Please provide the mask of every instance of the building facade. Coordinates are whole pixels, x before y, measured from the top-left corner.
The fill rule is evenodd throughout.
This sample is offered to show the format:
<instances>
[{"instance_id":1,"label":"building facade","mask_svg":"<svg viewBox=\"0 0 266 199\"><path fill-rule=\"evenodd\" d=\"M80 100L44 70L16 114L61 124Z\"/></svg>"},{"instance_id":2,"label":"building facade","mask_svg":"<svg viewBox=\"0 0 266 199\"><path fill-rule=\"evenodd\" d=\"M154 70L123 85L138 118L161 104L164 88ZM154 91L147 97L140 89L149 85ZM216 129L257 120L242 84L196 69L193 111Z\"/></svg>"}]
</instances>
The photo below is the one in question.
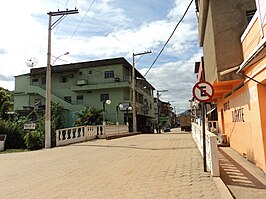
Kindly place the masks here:
<instances>
[{"instance_id":1,"label":"building facade","mask_svg":"<svg viewBox=\"0 0 266 199\"><path fill-rule=\"evenodd\" d=\"M132 112L128 107L132 105L132 95L131 82L132 66L125 58L114 58L110 59L82 62L74 63L56 66L52 66L51 91L51 96L52 102L61 103L65 109L66 127L72 127L75 119L75 113L80 112L86 107L94 107L100 109L105 108L106 112L105 116L106 120L114 124L118 122L122 125L128 121L131 128L132 124ZM32 68L28 74L20 75L15 77L14 106L16 111L28 109L45 109L46 66L42 68ZM154 89L152 85L144 79L144 78L136 69L136 100L137 122L138 130L140 130L141 126L145 125L154 119L154 110L153 95ZM107 99L111 99L111 105L104 104ZM123 104L123 107L118 105Z\"/></svg>"},{"instance_id":2,"label":"building facade","mask_svg":"<svg viewBox=\"0 0 266 199\"><path fill-rule=\"evenodd\" d=\"M266 42L265 38L266 32L266 4L264 0L239 0L233 1L205 0L196 1L199 8L199 28L200 46L203 47L204 57L200 65L199 76L203 73L206 81L210 82L214 88L214 95L213 100L216 105L216 109L218 117L218 126L219 132L225 135L228 142L232 148L244 157L266 172L266 110L265 106L266 98L266 73L265 69L266 65ZM197 79L202 80L202 78Z\"/></svg>"}]
</instances>

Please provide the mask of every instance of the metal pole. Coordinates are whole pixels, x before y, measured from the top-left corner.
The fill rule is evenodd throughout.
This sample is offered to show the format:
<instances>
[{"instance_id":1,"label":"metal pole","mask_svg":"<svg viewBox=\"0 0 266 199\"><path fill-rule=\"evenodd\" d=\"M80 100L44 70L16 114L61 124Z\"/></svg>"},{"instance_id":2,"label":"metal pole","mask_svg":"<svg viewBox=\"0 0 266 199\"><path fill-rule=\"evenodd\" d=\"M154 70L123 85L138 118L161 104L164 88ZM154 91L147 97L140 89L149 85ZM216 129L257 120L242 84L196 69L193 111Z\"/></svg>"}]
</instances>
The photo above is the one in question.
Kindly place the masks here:
<instances>
[{"instance_id":1,"label":"metal pole","mask_svg":"<svg viewBox=\"0 0 266 199\"><path fill-rule=\"evenodd\" d=\"M157 123L158 127L158 133L161 133L160 128L160 111L159 98L159 93L157 90L157 115L158 113L157 117L158 116L157 121L158 125Z\"/></svg>"},{"instance_id":2,"label":"metal pole","mask_svg":"<svg viewBox=\"0 0 266 199\"><path fill-rule=\"evenodd\" d=\"M201 102L202 110L202 128L203 144L203 158L204 172L207 172L206 156L206 139L205 124L205 102Z\"/></svg>"},{"instance_id":3,"label":"metal pole","mask_svg":"<svg viewBox=\"0 0 266 199\"><path fill-rule=\"evenodd\" d=\"M129 126L128 117L128 108L126 108L126 125Z\"/></svg>"},{"instance_id":4,"label":"metal pole","mask_svg":"<svg viewBox=\"0 0 266 199\"><path fill-rule=\"evenodd\" d=\"M45 115L45 148L50 148L51 146L51 32L52 28L51 27L52 20L52 16L53 15L49 14L48 34L48 46L47 59L46 78L46 96Z\"/></svg>"},{"instance_id":5,"label":"metal pole","mask_svg":"<svg viewBox=\"0 0 266 199\"><path fill-rule=\"evenodd\" d=\"M103 125L105 125L105 101L103 101Z\"/></svg>"},{"instance_id":6,"label":"metal pole","mask_svg":"<svg viewBox=\"0 0 266 199\"><path fill-rule=\"evenodd\" d=\"M116 125L119 125L118 118L118 111L119 105L117 105L116 108Z\"/></svg>"},{"instance_id":7,"label":"metal pole","mask_svg":"<svg viewBox=\"0 0 266 199\"><path fill-rule=\"evenodd\" d=\"M132 106L133 122L133 132L137 132L137 120L136 116L137 118L136 109L136 97L135 82L135 78L136 80L135 75L135 55L133 52L133 60L132 75Z\"/></svg>"}]
</instances>

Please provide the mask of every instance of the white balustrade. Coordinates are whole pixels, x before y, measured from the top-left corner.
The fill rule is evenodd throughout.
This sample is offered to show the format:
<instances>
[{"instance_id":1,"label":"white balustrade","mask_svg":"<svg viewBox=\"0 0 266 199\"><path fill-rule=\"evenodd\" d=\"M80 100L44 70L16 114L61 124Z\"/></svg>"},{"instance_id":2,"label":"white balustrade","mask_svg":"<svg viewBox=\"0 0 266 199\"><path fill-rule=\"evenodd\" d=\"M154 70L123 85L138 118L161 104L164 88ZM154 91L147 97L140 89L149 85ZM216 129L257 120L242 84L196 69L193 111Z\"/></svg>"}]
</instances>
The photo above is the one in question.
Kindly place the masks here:
<instances>
[{"instance_id":1,"label":"white balustrade","mask_svg":"<svg viewBox=\"0 0 266 199\"><path fill-rule=\"evenodd\" d=\"M206 157L207 169L210 173L211 171L212 176L220 176L219 169L218 149L217 146L217 136L209 131L208 129L205 130L206 134L205 140L206 146ZM203 156L203 144L202 127L195 123L192 123L192 136L202 156Z\"/></svg>"},{"instance_id":2,"label":"white balustrade","mask_svg":"<svg viewBox=\"0 0 266 199\"><path fill-rule=\"evenodd\" d=\"M213 133L217 135L218 135L218 121L209 121L207 122L208 126L208 130Z\"/></svg>"},{"instance_id":3,"label":"white balustrade","mask_svg":"<svg viewBox=\"0 0 266 199\"><path fill-rule=\"evenodd\" d=\"M94 139L97 137L98 138L107 138L110 136L128 134L128 126L126 125L100 125L96 126L84 126L74 127L56 130L56 146L60 146L75 143L81 142Z\"/></svg>"}]
</instances>

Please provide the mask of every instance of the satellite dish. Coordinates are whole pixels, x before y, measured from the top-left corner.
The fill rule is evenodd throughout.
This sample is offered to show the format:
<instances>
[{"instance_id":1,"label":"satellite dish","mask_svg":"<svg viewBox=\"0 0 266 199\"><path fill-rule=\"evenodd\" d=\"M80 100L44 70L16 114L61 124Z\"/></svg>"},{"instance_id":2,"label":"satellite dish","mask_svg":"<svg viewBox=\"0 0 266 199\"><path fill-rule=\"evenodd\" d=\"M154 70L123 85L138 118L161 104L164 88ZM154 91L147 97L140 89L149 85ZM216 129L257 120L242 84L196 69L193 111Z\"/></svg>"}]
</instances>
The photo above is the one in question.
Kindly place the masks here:
<instances>
[{"instance_id":1,"label":"satellite dish","mask_svg":"<svg viewBox=\"0 0 266 199\"><path fill-rule=\"evenodd\" d=\"M26 65L29 67L33 67L37 65L38 63L38 62L37 58L33 57L30 58L26 60Z\"/></svg>"}]
</instances>

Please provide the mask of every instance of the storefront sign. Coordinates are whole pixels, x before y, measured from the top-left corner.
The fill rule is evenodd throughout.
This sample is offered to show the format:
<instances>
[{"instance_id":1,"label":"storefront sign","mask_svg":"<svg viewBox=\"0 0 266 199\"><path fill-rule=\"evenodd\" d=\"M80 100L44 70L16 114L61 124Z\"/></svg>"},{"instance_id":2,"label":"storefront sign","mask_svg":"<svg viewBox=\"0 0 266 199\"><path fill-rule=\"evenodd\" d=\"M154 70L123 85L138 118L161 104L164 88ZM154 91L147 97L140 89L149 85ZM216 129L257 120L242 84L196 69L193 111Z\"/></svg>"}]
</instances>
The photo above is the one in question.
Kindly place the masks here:
<instances>
[{"instance_id":1,"label":"storefront sign","mask_svg":"<svg viewBox=\"0 0 266 199\"><path fill-rule=\"evenodd\" d=\"M245 122L244 117L244 108L240 108L238 109L234 109L236 110L232 111L232 122Z\"/></svg>"},{"instance_id":2,"label":"storefront sign","mask_svg":"<svg viewBox=\"0 0 266 199\"><path fill-rule=\"evenodd\" d=\"M24 130L28 130L35 129L36 125L35 123L27 123L29 124L24 124Z\"/></svg>"}]
</instances>

